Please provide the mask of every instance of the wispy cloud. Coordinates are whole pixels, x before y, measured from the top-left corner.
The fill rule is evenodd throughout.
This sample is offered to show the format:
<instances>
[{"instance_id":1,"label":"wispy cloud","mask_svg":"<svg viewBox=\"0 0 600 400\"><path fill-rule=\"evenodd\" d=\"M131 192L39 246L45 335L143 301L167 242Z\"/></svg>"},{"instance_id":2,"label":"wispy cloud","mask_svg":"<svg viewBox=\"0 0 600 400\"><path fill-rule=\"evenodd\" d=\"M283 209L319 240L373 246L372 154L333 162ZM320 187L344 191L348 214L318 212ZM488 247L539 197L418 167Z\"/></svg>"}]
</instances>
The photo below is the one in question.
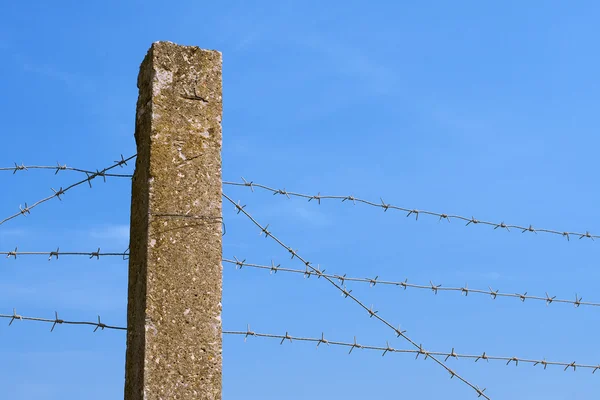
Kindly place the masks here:
<instances>
[{"instance_id":1,"label":"wispy cloud","mask_svg":"<svg viewBox=\"0 0 600 400\"><path fill-rule=\"evenodd\" d=\"M25 236L27 232L25 229L19 228L12 228L10 229L4 229L0 230L0 239L8 238L13 237L21 237Z\"/></svg>"},{"instance_id":2,"label":"wispy cloud","mask_svg":"<svg viewBox=\"0 0 600 400\"><path fill-rule=\"evenodd\" d=\"M0 229L0 248L6 248L6 246L16 246L15 240L24 238L27 234L27 231L25 229L17 228L12 228L10 229Z\"/></svg>"},{"instance_id":3,"label":"wispy cloud","mask_svg":"<svg viewBox=\"0 0 600 400\"><path fill-rule=\"evenodd\" d=\"M331 218L317 208L305 202L298 202L291 200L290 201L282 202L278 206L272 207L262 213L267 218L278 218L290 220L315 227L325 227L331 225Z\"/></svg>"},{"instance_id":4,"label":"wispy cloud","mask_svg":"<svg viewBox=\"0 0 600 400\"><path fill-rule=\"evenodd\" d=\"M242 51L248 49L253 44L258 41L261 36L261 32L257 29L250 32L245 33L242 37L238 38L238 42L232 47L236 51Z\"/></svg>"},{"instance_id":5,"label":"wispy cloud","mask_svg":"<svg viewBox=\"0 0 600 400\"><path fill-rule=\"evenodd\" d=\"M390 68L362 49L334 40L323 35L317 36L309 36L305 35L295 39L298 44L318 53L324 57L329 63L328 67L354 80L354 82L373 94L385 94L395 90L398 84L398 75Z\"/></svg>"},{"instance_id":6,"label":"wispy cloud","mask_svg":"<svg viewBox=\"0 0 600 400\"><path fill-rule=\"evenodd\" d=\"M474 282L477 281L490 281L505 280L509 278L508 276L504 275L497 271L488 271L477 273L473 273L472 271L460 270L455 271L455 275L461 279L469 279Z\"/></svg>"},{"instance_id":7,"label":"wispy cloud","mask_svg":"<svg viewBox=\"0 0 600 400\"><path fill-rule=\"evenodd\" d=\"M93 88L91 82L76 75L59 69L50 65L38 65L30 63L24 63L23 68L25 71L34 73L42 76L51 79L61 82L67 86L70 90L82 92L90 92Z\"/></svg>"},{"instance_id":8,"label":"wispy cloud","mask_svg":"<svg viewBox=\"0 0 600 400\"><path fill-rule=\"evenodd\" d=\"M50 64L31 61L28 57L18 53L14 53L12 56L13 61L17 64L21 66L24 71L33 74L38 75L46 79L54 80L63 84L68 87L68 89L76 93L87 93L94 91L95 87L91 80L74 73L65 70L57 66Z\"/></svg>"},{"instance_id":9,"label":"wispy cloud","mask_svg":"<svg viewBox=\"0 0 600 400\"><path fill-rule=\"evenodd\" d=\"M493 280L497 280L501 278L501 274L500 273L495 271L490 271L492 272L488 272L481 275L485 279Z\"/></svg>"},{"instance_id":10,"label":"wispy cloud","mask_svg":"<svg viewBox=\"0 0 600 400\"><path fill-rule=\"evenodd\" d=\"M127 302L126 292L109 286L102 286L102 290L96 296L90 296L89 289L74 287L67 282L62 281L60 282L34 283L30 282L24 283L6 283L0 284L0 301L10 306L14 306L18 304L25 307L32 307L39 306L40 302L47 304L51 303L53 307L64 312L75 310L79 311L106 312L120 312L125 309Z\"/></svg>"},{"instance_id":11,"label":"wispy cloud","mask_svg":"<svg viewBox=\"0 0 600 400\"><path fill-rule=\"evenodd\" d=\"M89 236L94 239L100 239L104 241L108 241L113 244L118 245L127 246L129 242L130 230L129 225L123 224L114 224L94 228L89 231Z\"/></svg>"}]
</instances>

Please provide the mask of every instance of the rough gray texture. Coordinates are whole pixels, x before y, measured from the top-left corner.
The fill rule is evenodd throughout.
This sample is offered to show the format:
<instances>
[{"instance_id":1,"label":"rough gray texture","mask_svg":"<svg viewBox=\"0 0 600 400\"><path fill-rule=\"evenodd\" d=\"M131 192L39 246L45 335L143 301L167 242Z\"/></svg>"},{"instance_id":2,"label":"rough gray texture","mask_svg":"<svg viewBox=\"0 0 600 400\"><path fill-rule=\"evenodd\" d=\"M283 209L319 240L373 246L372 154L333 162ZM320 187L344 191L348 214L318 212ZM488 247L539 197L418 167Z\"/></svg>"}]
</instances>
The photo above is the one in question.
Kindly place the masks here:
<instances>
[{"instance_id":1,"label":"rough gray texture","mask_svg":"<svg viewBox=\"0 0 600 400\"><path fill-rule=\"evenodd\" d=\"M132 194L128 311L125 400L178 399L221 399L222 375L222 330L221 325L222 259L222 181L221 172L222 60L220 52L203 50L196 47L179 46L168 42L157 42L152 45L140 68L138 80L139 95L137 108L135 137L138 151Z\"/></svg>"}]
</instances>

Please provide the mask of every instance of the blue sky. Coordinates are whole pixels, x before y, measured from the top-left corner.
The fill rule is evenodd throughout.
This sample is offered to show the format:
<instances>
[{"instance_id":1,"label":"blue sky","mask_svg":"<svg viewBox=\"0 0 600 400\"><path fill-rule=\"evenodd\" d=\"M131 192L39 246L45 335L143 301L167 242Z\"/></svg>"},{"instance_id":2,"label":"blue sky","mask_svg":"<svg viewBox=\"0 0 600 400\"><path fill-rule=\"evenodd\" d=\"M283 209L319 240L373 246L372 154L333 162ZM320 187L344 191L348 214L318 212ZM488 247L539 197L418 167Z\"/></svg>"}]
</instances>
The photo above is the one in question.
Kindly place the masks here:
<instances>
[{"instance_id":1,"label":"blue sky","mask_svg":"<svg viewBox=\"0 0 600 400\"><path fill-rule=\"evenodd\" d=\"M138 67L152 41L165 40L224 52L223 176L227 180L247 179L296 192L349 195L403 206L534 227L600 233L597 167L600 54L596 51L600 6L594 2L410 2L307 1L201 2L63 2L59 5L38 1L0 4L0 114L2 121L0 168L18 163L101 169L136 151L133 136ZM402 213L337 201L317 203L225 186L225 192L309 260L335 274L458 286L515 292L599 301L597 258L599 241L503 230L422 216L417 220ZM364 285L349 283L348 288L428 350L479 353L600 365L597 308L488 297ZM224 337L224 399L355 399L393 397L464 399L477 396L434 363L410 356L344 349L255 338ZM46 324L16 321L12 326L0 322L0 382L3 398L102 399L123 396L125 335L118 331L93 332L89 327L58 326L52 334ZM257 332L310 336L368 344L408 349L408 345L321 280L224 265L223 328L242 331L248 323ZM65 319L103 320L120 326L126 323L127 262L117 259L24 257L0 260L0 312L52 318L55 310ZM59 246L63 251L124 251L128 242L130 180L110 178L104 183L95 179L92 189L83 185L0 227L0 250L50 251ZM567 371L557 368L450 359L447 364L495 399L587 399L599 392L599 377L588 370ZM275 243L260 237L256 227L225 202L224 255L260 264L281 263L282 267L303 268ZM80 178L74 172L24 171L0 173L0 219Z\"/></svg>"}]
</instances>

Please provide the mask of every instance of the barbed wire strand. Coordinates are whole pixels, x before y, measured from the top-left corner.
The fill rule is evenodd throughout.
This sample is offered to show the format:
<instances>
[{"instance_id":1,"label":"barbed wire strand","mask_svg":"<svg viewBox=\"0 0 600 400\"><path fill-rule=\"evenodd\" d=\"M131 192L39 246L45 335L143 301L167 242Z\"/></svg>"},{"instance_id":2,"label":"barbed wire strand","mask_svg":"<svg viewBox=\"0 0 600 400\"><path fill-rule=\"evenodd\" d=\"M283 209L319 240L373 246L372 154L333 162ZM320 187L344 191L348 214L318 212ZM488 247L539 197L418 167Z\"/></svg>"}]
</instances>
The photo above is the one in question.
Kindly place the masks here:
<instances>
[{"instance_id":1,"label":"barbed wire strand","mask_svg":"<svg viewBox=\"0 0 600 400\"><path fill-rule=\"evenodd\" d=\"M430 358L436 363L446 370L451 376L451 378L455 377L477 392L478 397L482 397L488 400L491 400L485 393L485 388L481 389L477 386L471 383L448 367L435 356L430 355L427 351L423 350L422 346L411 339L399 327L397 328L377 313L372 307L368 307L351 293L352 292L339 285L331 278L324 276L322 277L340 291L345 298L350 298L362 308L368 312L370 317L378 320L395 332L397 336L402 338L410 343L414 347L423 351L425 359ZM263 226L245 210L245 205L242 206L239 202L237 203L223 192L223 197L234 205L238 214L242 213L256 225L266 236L271 238L291 254L292 258L296 258L305 264L305 266L311 269L321 277L321 271L313 267L310 262L297 253L298 252L285 244L268 230L268 225Z\"/></svg>"},{"instance_id":2,"label":"barbed wire strand","mask_svg":"<svg viewBox=\"0 0 600 400\"><path fill-rule=\"evenodd\" d=\"M14 176L17 171L40 170L54 170L56 175L61 171L70 171L88 174L90 175L100 172L98 171L94 171L72 167L70 167L65 164L61 164L57 162L57 166L49 166L27 165L23 164L19 165L15 162L13 167L1 167L0 171L12 171ZM131 174L123 174L103 173L102 176L110 177L129 178L134 176Z\"/></svg>"},{"instance_id":3,"label":"barbed wire strand","mask_svg":"<svg viewBox=\"0 0 600 400\"><path fill-rule=\"evenodd\" d=\"M445 357L445 361L451 358L458 359L474 359L476 363L478 360L506 361L506 365L512 363L517 366L521 363L537 365L542 365L545 370L547 366L557 366L564 367L564 372L571 367L575 372L577 368L586 369L592 369L593 374L600 368L600 364L596 365L586 364L579 364L574 361L570 362L547 361L546 359L531 359L518 357L496 356L488 355L486 351L481 354L467 354L457 353L453 347L451 352L431 351L426 351L421 348L417 349L398 349L391 347L386 341L386 347L370 345L362 345L358 343L355 335L353 342L348 342L336 341L325 339L324 333L318 338L291 336L287 330L285 335L259 333L252 331L249 324L246 331L223 331L223 335L241 335L245 336L245 341L250 336L255 337L268 338L281 340L280 345L287 341L291 342L298 341L317 343L317 348L322 344L346 347L350 348L349 355L355 349L362 349L382 352L382 357L389 353L400 353L415 354L417 359L420 355Z\"/></svg>"},{"instance_id":4,"label":"barbed wire strand","mask_svg":"<svg viewBox=\"0 0 600 400\"><path fill-rule=\"evenodd\" d=\"M582 364L575 362L567 362L549 361L545 359L531 359L518 357L496 356L488 355L485 351L481 354L467 354L457 353L453 347L451 352L427 351L421 348L417 349L397 349L390 346L388 341L386 347L370 345L360 345L354 335L354 342L345 342L325 339L324 333L318 338L291 336L287 330L285 335L260 333L252 331L249 324L246 331L232 331L224 330L222 335L245 335L245 340L250 336L255 337L268 338L281 340L280 344L287 340L291 342L300 341L317 343L317 348L322 344L345 347L350 347L349 355L355 348L382 352L382 356L388 353L396 353L415 354L417 359L421 354L427 357L435 356L446 357L445 362L450 358L461 359L472 359L476 362L480 360L506 361L506 366L513 362L517 367L520 362L536 365L543 365L545 370L547 366L563 366L565 371L571 367L575 372L577 368L584 369L592 369L592 374L600 369L600 365ZM56 325L85 325L94 327L94 331L107 329L127 331L126 327L109 325L102 322L101 317L98 315L98 321L83 321L67 320L60 318L56 310L54 319L19 315L14 308L12 314L0 314L0 318L9 319L9 327L16 321L28 321L52 324L50 331L54 331Z\"/></svg>"},{"instance_id":5,"label":"barbed wire strand","mask_svg":"<svg viewBox=\"0 0 600 400\"><path fill-rule=\"evenodd\" d=\"M13 322L17 320L22 321L32 321L39 322L48 323L52 324L51 332L55 329L56 325L85 325L94 326L95 328L93 332L95 332L99 329L102 330L106 329L119 330L128 330L124 327L115 326L106 324L101 321L101 317L98 315L98 322L65 320L58 317L58 312L55 312L55 318L53 319L34 317L30 317L24 316L17 314L16 309L13 309L13 314L0 314L0 318L10 319L9 326L13 325Z\"/></svg>"},{"instance_id":6,"label":"barbed wire strand","mask_svg":"<svg viewBox=\"0 0 600 400\"><path fill-rule=\"evenodd\" d=\"M232 331L224 330L222 335L241 335L245 336L245 341L249 336L265 338L281 339L281 345L285 341L300 341L317 343L317 348L322 344L345 347L350 347L349 355L355 348L360 349L376 351L381 351L383 356L388 353L398 353L415 354L417 359L419 355L446 357L446 362L449 358L462 359L474 359L476 363L481 359L488 361L506 361L506 366L513 362L517 367L519 363L529 363L535 366L539 365L543 365L545 370L548 365L565 367L564 371L571 367L575 372L577 368L584 369L591 369L594 374L600 367L600 365L580 364L575 362L569 362L547 361L545 358L541 360L516 357L496 356L491 356L484 352L481 354L466 354L456 353L453 347L451 352L426 351L421 348L417 349L395 349L386 342L386 347L369 345L362 345L358 343L355 335L354 342L345 342L325 339L323 332L321 338L302 337L289 335L287 330L285 335L259 333L252 331L249 324L246 331ZM68 320L60 318L56 310L54 319L37 317L29 317L18 314L14 308L12 314L0 314L0 318L10 319L8 326L11 326L16 320L38 322L53 324L50 330L52 333L57 325L85 325L94 327L94 331L107 329L127 331L126 327L109 325L102 322L100 315L97 322Z\"/></svg>"},{"instance_id":7,"label":"barbed wire strand","mask_svg":"<svg viewBox=\"0 0 600 400\"><path fill-rule=\"evenodd\" d=\"M48 261L54 259L58 260L60 256L87 256L91 259L95 258L99 260L100 257L109 256L119 256L126 260L128 259L129 255L129 248L124 252L101 252L101 249L98 247L96 251L88 252L72 252L60 251L60 247L55 251L27 252L19 251L17 246L14 251L0 251L0 256L4 255L9 258L17 259L18 256L48 256Z\"/></svg>"},{"instance_id":8,"label":"barbed wire strand","mask_svg":"<svg viewBox=\"0 0 600 400\"><path fill-rule=\"evenodd\" d=\"M126 159L125 160L121 154L121 159L115 162L115 164L100 171L95 172L91 174L87 174L87 178L71 185L65 188L60 187L59 190L51 189L54 193L54 194L36 202L29 207L26 202L24 207L19 206L20 211L0 221L0 225L21 215L25 216L30 213L31 210L39 205L48 201L56 197L61 200L60 196L61 196L71 189L87 182L92 188L91 181L99 176L106 178L105 172L117 167L121 167L136 156L136 154Z\"/></svg>"},{"instance_id":9,"label":"barbed wire strand","mask_svg":"<svg viewBox=\"0 0 600 400\"><path fill-rule=\"evenodd\" d=\"M438 217L440 222L443 218L449 222L453 219L466 222L466 226L471 225L486 225L491 226L495 229L501 228L510 232L512 229L519 230L523 233L528 232L537 234L539 232L553 234L562 236L569 240L572 235L580 239L587 238L593 240L600 237L600 235L592 235L588 230L585 233L541 228L534 228L533 225L525 226L487 221L483 220L479 220L474 217L467 217L456 215L423 210L406 208L386 203L380 197L381 203L377 203L352 196L328 195L312 195L287 191L284 189L276 189L265 185L249 182L242 178L243 182L236 182L224 181L222 185L241 186L249 187L253 191L258 188L271 192L275 195L282 195L288 198L293 197L308 199L308 201L316 200L319 205L322 200L341 200L342 202L351 201L355 204L360 203L383 209L385 213L389 209L401 211L407 213L406 218L414 214L417 221L420 214Z\"/></svg>"},{"instance_id":10,"label":"barbed wire strand","mask_svg":"<svg viewBox=\"0 0 600 400\"><path fill-rule=\"evenodd\" d=\"M304 270L288 268L284 268L279 264L264 265L249 263L234 256L234 260L223 258L222 262L236 265L237 270L245 267L268 270L272 273L281 272L301 274L308 278L314 275L318 277L322 276L337 280L343 285L345 281L367 283L372 287L379 285L399 286L405 289L409 288L431 290L435 295L439 292L459 292L467 296L471 293L487 295L492 299L499 297L516 298L524 302L526 300L543 301L548 305L555 303L573 304L576 308L583 306L600 307L600 303L582 301L583 297L576 294L574 300L563 299L551 296L546 292L546 297L530 295L526 292L522 293L509 293L491 289L487 290L470 288L466 285L462 287L447 287L431 282L427 285L409 283L407 278L403 281L394 281L382 280L377 276L373 278L366 278L348 277L347 275L327 274L322 269L315 272L307 268ZM91 259L103 257L112 257L117 256L127 260L129 256L128 248L125 252L102 252L99 247L96 251L86 252L80 251L76 252L60 251L60 247L53 251L18 251L18 246L12 251L0 251L0 256L16 259L20 256L48 256L48 261L54 259L58 260L60 256L85 256Z\"/></svg>"},{"instance_id":11,"label":"barbed wire strand","mask_svg":"<svg viewBox=\"0 0 600 400\"><path fill-rule=\"evenodd\" d=\"M520 299L523 303L526 300L533 300L544 301L548 305L552 303L565 303L572 304L577 308L580 306L590 306L599 307L600 303L588 302L582 301L582 297L575 295L575 300L559 299L555 296L551 297L546 291L546 297L528 295L526 291L523 294L502 292L498 290L493 290L490 286L489 290L476 289L470 288L466 285L463 287L445 287L440 284L435 285L431 280L429 285L425 285L409 283L407 279L403 281L388 281L379 279L379 275L374 278L363 278L349 277L345 275L327 274L322 270L318 273L308 269L303 270L288 268L282 268L279 264L263 265L248 263L244 260L240 260L234 256L234 260L228 259L222 259L223 262L236 265L236 269L241 269L245 267L268 270L272 274L280 271L290 273L302 274L305 278L309 278L314 275L318 277L323 276L339 281L343 286L346 281L367 283L372 287L379 285L389 285L402 287L403 289L410 288L431 290L435 295L439 292L459 292L467 296L472 293L489 295L493 299L500 297L508 297Z\"/></svg>"}]
</instances>

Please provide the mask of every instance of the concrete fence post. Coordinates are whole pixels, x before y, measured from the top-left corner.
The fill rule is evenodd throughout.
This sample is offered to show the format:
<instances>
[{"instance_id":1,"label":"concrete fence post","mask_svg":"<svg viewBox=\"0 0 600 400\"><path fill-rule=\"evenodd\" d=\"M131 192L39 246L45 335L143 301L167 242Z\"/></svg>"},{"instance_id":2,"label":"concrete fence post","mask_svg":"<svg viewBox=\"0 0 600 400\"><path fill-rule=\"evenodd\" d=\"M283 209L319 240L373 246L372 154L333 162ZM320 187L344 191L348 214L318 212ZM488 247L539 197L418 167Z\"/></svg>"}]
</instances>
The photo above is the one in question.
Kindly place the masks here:
<instances>
[{"instance_id":1,"label":"concrete fence post","mask_svg":"<svg viewBox=\"0 0 600 400\"><path fill-rule=\"evenodd\" d=\"M129 263L128 310L125 391L125 400L180 399L222 399L222 337L221 314L222 272L222 178L221 174L222 62L221 53L165 42L157 42L152 45L141 65L138 80L139 96L137 104L135 136L137 147L136 167L132 187L130 256Z\"/></svg>"}]
</instances>

